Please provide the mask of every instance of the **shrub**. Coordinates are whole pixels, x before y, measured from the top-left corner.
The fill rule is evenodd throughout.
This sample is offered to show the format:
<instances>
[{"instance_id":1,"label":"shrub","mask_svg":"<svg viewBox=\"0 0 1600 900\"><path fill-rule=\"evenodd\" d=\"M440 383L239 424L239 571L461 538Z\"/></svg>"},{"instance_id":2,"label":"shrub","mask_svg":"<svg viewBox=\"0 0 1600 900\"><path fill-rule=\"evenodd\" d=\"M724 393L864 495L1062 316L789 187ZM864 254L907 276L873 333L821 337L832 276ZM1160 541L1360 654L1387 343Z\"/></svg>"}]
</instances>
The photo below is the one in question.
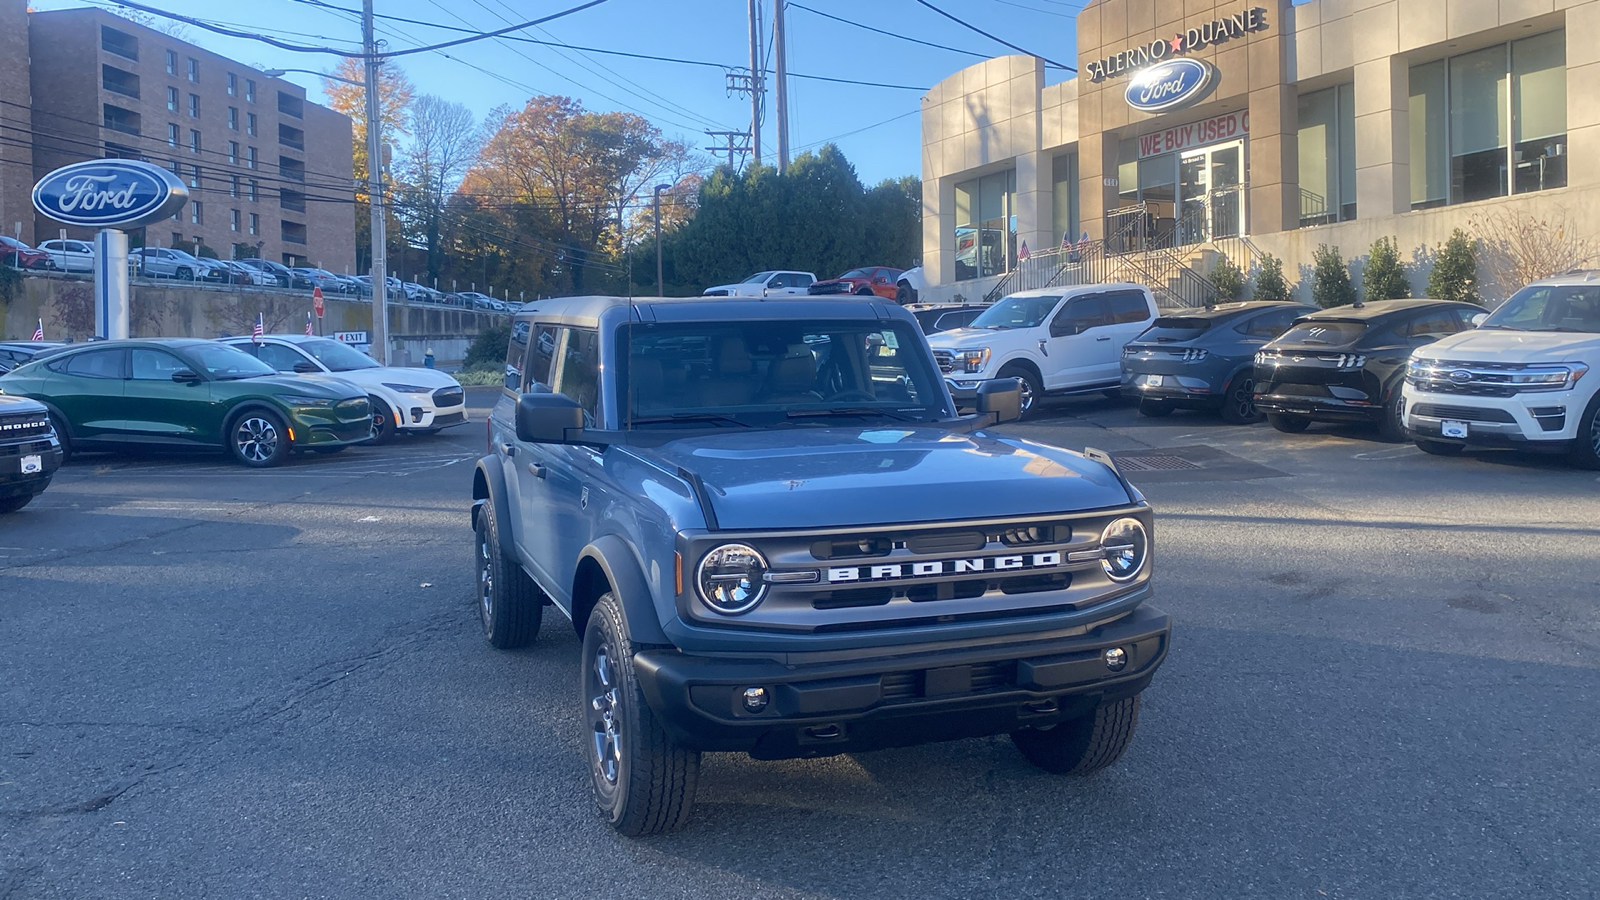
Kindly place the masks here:
<instances>
[{"instance_id":1,"label":"shrub","mask_svg":"<svg viewBox=\"0 0 1600 900\"><path fill-rule=\"evenodd\" d=\"M1410 285L1402 270L1395 241L1388 237L1381 237L1371 245L1363 280L1363 297L1367 301L1408 298L1411 293Z\"/></svg>"},{"instance_id":2,"label":"shrub","mask_svg":"<svg viewBox=\"0 0 1600 900\"><path fill-rule=\"evenodd\" d=\"M1263 256L1256 275L1253 295L1254 299L1261 301L1286 301L1290 299L1289 289L1283 274L1283 262L1272 255L1268 254Z\"/></svg>"},{"instance_id":3,"label":"shrub","mask_svg":"<svg viewBox=\"0 0 1600 900\"><path fill-rule=\"evenodd\" d=\"M1476 252L1490 283L1505 297L1531 282L1590 266L1600 257L1600 239L1576 228L1568 219L1565 211L1558 208L1545 217L1501 211L1477 215L1469 219L1468 226L1478 238Z\"/></svg>"},{"instance_id":4,"label":"shrub","mask_svg":"<svg viewBox=\"0 0 1600 900\"><path fill-rule=\"evenodd\" d=\"M509 323L492 326L478 334L469 348L463 362L463 369L495 367L497 370L506 357L511 337L511 327Z\"/></svg>"},{"instance_id":5,"label":"shrub","mask_svg":"<svg viewBox=\"0 0 1600 900\"><path fill-rule=\"evenodd\" d=\"M1245 284L1243 275L1230 259L1223 256L1211 271L1210 280L1217 291L1221 300L1228 301L1236 301L1243 295Z\"/></svg>"},{"instance_id":6,"label":"shrub","mask_svg":"<svg viewBox=\"0 0 1600 900\"><path fill-rule=\"evenodd\" d=\"M1313 300L1319 307L1328 308L1353 304L1356 299L1356 293L1351 283L1345 263L1337 248L1323 244L1314 252Z\"/></svg>"},{"instance_id":7,"label":"shrub","mask_svg":"<svg viewBox=\"0 0 1600 900\"><path fill-rule=\"evenodd\" d=\"M22 272L0 262L0 298L7 302L13 299L21 285L23 277Z\"/></svg>"},{"instance_id":8,"label":"shrub","mask_svg":"<svg viewBox=\"0 0 1600 900\"><path fill-rule=\"evenodd\" d=\"M1482 304L1482 299L1478 291L1476 245L1459 227L1453 231L1450 237L1439 250L1429 277L1427 292L1428 298Z\"/></svg>"}]
</instances>

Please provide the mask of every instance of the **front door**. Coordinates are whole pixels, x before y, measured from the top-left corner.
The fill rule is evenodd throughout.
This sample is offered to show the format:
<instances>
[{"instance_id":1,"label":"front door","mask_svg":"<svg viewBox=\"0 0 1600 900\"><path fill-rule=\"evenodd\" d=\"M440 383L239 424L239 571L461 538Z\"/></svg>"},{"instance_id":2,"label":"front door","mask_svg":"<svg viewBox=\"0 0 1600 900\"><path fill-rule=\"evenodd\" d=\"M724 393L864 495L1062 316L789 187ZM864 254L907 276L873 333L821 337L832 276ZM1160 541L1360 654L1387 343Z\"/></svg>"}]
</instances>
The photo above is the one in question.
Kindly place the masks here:
<instances>
[{"instance_id":1,"label":"front door","mask_svg":"<svg viewBox=\"0 0 1600 900\"><path fill-rule=\"evenodd\" d=\"M1181 156L1179 166L1179 233L1184 244L1200 243L1207 240L1239 236L1245 232L1243 193L1244 183L1244 142L1232 142L1188 151Z\"/></svg>"}]
</instances>

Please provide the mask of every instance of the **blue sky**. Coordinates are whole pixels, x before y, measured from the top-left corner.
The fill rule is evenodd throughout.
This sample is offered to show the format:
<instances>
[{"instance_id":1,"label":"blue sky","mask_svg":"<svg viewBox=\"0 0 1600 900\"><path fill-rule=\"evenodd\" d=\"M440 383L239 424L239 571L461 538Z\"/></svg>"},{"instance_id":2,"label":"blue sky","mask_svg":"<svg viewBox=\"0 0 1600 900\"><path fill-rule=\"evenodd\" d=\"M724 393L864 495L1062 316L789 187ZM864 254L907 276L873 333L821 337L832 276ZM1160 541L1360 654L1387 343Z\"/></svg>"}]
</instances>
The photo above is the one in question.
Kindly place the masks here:
<instances>
[{"instance_id":1,"label":"blue sky","mask_svg":"<svg viewBox=\"0 0 1600 900\"><path fill-rule=\"evenodd\" d=\"M596 110L623 109L645 114L669 136L680 136L703 148L711 143L703 130L743 130L749 121L749 100L726 95L722 70L579 53L535 45L488 40L447 51L407 56L401 64L418 89L469 105L480 117L499 104L519 105L534 92L570 95ZM734 66L748 65L747 0L609 0L605 4L523 33L576 45L714 62ZM791 145L797 150L834 138L868 185L884 178L920 173L920 92L792 79L790 90ZM789 67L792 72L927 88L977 58L887 38L789 6ZM253 0L250 4L209 0L143 0L153 6L207 20L247 26L292 42L359 48L359 25L349 17L296 0ZM1083 0L929 0L937 6L1011 42L1048 57L1070 62L1076 55L1076 13ZM1000 55L1011 51L908 0L793 0L803 6L893 32L978 53ZM578 0L375 0L377 13L489 31L566 8ZM213 51L265 68L331 69L332 57L284 51L261 43L221 36L189 27L184 37ZM459 35L422 26L380 22L379 31L397 48L444 41ZM762 145L770 163L776 141L771 96ZM321 96L321 81L313 75L290 74L314 99ZM34 0L36 10L85 6L80 0ZM335 5L359 10L360 0L326 0ZM769 23L773 0L760 0Z\"/></svg>"}]
</instances>

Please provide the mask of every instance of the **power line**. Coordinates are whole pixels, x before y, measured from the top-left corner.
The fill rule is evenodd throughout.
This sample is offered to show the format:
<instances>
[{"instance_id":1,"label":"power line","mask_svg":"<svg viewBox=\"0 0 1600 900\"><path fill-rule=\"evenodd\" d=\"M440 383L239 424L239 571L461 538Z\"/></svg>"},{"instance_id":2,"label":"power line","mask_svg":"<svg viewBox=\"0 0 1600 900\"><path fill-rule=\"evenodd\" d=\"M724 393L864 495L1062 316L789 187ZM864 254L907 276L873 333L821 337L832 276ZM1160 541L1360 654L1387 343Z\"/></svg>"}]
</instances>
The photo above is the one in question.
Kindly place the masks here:
<instances>
[{"instance_id":1,"label":"power line","mask_svg":"<svg viewBox=\"0 0 1600 900\"><path fill-rule=\"evenodd\" d=\"M1077 13L1063 13L1019 3L1014 0L992 0L994 2L1013 7L1043 14L1055 16L1068 19L1077 19Z\"/></svg>"},{"instance_id":2,"label":"power line","mask_svg":"<svg viewBox=\"0 0 1600 900\"><path fill-rule=\"evenodd\" d=\"M1025 55L1032 56L1070 72L1076 73L1078 69L1057 62L1004 40L965 21L935 6L927 0L914 0L919 4L952 21L966 28Z\"/></svg>"},{"instance_id":3,"label":"power line","mask_svg":"<svg viewBox=\"0 0 1600 900\"><path fill-rule=\"evenodd\" d=\"M926 41L867 25L814 9L799 3L789 2L787 6L805 11L824 18L889 37L921 45L984 59L992 58L992 54L985 54ZM302 0L302 2L311 2L311 0Z\"/></svg>"},{"instance_id":4,"label":"power line","mask_svg":"<svg viewBox=\"0 0 1600 900\"><path fill-rule=\"evenodd\" d=\"M908 117L920 113L921 109L915 109L860 128L806 144L794 149L804 150L858 134Z\"/></svg>"}]
</instances>

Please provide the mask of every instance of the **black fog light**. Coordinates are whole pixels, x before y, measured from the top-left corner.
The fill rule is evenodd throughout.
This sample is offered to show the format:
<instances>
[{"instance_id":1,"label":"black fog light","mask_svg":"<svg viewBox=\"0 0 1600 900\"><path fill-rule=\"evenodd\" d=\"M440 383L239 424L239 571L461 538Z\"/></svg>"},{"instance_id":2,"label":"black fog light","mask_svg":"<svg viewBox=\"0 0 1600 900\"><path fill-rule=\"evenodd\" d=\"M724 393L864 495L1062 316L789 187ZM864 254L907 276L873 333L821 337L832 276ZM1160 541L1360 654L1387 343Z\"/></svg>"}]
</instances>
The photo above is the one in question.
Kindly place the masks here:
<instances>
[{"instance_id":1,"label":"black fog light","mask_svg":"<svg viewBox=\"0 0 1600 900\"><path fill-rule=\"evenodd\" d=\"M769 703L769 693L764 687L751 687L745 689L742 694L743 705L746 710L753 713L761 712Z\"/></svg>"}]
</instances>

